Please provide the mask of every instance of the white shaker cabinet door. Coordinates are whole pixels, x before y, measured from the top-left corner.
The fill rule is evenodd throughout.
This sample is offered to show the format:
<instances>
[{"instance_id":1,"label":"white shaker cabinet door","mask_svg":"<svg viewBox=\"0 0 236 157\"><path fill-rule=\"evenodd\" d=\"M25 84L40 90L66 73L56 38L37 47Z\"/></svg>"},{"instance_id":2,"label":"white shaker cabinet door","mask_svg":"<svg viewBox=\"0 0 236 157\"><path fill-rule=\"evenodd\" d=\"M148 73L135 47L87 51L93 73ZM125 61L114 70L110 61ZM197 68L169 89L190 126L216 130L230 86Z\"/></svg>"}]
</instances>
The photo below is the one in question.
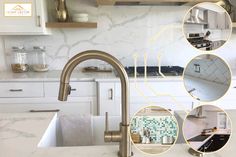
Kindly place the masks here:
<instances>
[{"instance_id":1,"label":"white shaker cabinet door","mask_svg":"<svg viewBox=\"0 0 236 157\"><path fill-rule=\"evenodd\" d=\"M228 18L225 13L219 13L221 14L217 14L217 29L226 29L226 18Z\"/></svg>"},{"instance_id":2,"label":"white shaker cabinet door","mask_svg":"<svg viewBox=\"0 0 236 157\"><path fill-rule=\"evenodd\" d=\"M208 29L216 29L217 27L217 21L218 23L217 19L217 15L216 12L209 10L207 12L208 17L207 15L208 21Z\"/></svg>"},{"instance_id":3,"label":"white shaker cabinet door","mask_svg":"<svg viewBox=\"0 0 236 157\"><path fill-rule=\"evenodd\" d=\"M46 1L44 0L20 0L22 1L16 0L10 0L6 1L0 1L0 7L4 9L0 12L0 35L45 35L50 33L48 29L46 29L45 24L47 20L47 14Z\"/></svg>"},{"instance_id":4,"label":"white shaker cabinet door","mask_svg":"<svg viewBox=\"0 0 236 157\"><path fill-rule=\"evenodd\" d=\"M120 102L118 97L116 97L115 88L115 83L105 82L99 82L98 85L98 103L99 107L98 112L99 110L99 115L104 116L106 111L107 113L108 111L109 116L120 116L121 112L121 107ZM116 100L117 98L118 100L118 101Z\"/></svg>"}]
</instances>

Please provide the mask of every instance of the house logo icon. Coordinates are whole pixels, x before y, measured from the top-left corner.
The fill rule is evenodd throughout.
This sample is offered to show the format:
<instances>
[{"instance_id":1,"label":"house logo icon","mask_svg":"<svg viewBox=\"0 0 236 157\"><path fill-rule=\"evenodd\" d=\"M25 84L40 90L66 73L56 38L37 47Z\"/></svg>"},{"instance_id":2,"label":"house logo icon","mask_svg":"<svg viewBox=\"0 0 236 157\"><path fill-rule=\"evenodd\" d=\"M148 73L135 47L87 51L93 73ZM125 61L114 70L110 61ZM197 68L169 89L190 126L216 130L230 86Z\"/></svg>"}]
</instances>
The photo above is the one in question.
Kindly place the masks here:
<instances>
[{"instance_id":1,"label":"house logo icon","mask_svg":"<svg viewBox=\"0 0 236 157\"><path fill-rule=\"evenodd\" d=\"M13 8L12 9L12 10L19 11L23 11L24 9L21 5L17 5Z\"/></svg>"}]
</instances>

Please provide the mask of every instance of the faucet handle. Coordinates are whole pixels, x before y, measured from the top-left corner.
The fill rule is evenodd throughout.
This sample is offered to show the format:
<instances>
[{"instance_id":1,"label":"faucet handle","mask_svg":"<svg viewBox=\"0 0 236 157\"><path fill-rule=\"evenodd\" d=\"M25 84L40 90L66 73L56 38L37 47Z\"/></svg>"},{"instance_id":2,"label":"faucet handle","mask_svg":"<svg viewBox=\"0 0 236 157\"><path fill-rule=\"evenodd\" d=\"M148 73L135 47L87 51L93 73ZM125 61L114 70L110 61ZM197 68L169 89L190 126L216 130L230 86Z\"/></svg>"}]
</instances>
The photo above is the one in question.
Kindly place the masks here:
<instances>
[{"instance_id":1,"label":"faucet handle","mask_svg":"<svg viewBox=\"0 0 236 157\"><path fill-rule=\"evenodd\" d=\"M71 93L71 87L68 83L68 95L72 94Z\"/></svg>"},{"instance_id":2,"label":"faucet handle","mask_svg":"<svg viewBox=\"0 0 236 157\"><path fill-rule=\"evenodd\" d=\"M105 131L108 132L109 130L109 125L108 116L108 112L105 112Z\"/></svg>"},{"instance_id":3,"label":"faucet handle","mask_svg":"<svg viewBox=\"0 0 236 157\"><path fill-rule=\"evenodd\" d=\"M104 137L104 141L107 142L112 142L112 133L113 132L109 131L108 116L108 112L105 112L105 126Z\"/></svg>"},{"instance_id":4,"label":"faucet handle","mask_svg":"<svg viewBox=\"0 0 236 157\"><path fill-rule=\"evenodd\" d=\"M105 125L104 140L106 142L120 142L122 137L121 132L122 131L109 131L108 115L108 112L105 112Z\"/></svg>"}]
</instances>

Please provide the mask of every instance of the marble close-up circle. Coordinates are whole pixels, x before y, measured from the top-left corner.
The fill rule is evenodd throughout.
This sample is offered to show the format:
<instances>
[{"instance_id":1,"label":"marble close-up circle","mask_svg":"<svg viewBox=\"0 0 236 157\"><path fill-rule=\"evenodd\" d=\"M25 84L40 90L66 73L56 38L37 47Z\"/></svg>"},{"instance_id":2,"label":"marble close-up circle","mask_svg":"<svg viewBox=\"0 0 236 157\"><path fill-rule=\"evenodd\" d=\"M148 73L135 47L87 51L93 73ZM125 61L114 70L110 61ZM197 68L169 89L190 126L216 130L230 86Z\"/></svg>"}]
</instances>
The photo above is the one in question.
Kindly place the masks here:
<instances>
[{"instance_id":1,"label":"marble close-up circle","mask_svg":"<svg viewBox=\"0 0 236 157\"><path fill-rule=\"evenodd\" d=\"M187 92L194 98L200 101L205 102L215 101L219 99L224 96L230 87L231 83L231 77L232 79L231 71L227 63L221 58L215 55L211 54L203 54L193 58L187 65L184 71L183 78L184 85Z\"/></svg>"}]
</instances>

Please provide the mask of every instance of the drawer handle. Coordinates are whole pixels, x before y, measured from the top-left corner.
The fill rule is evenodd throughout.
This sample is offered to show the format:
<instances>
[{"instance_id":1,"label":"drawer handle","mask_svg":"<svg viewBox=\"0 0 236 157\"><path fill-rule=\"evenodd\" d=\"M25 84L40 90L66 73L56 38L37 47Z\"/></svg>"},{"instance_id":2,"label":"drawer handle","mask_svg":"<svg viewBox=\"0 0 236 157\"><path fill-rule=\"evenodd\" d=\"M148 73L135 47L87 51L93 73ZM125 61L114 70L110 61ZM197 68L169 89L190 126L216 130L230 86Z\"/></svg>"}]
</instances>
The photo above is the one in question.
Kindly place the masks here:
<instances>
[{"instance_id":1,"label":"drawer handle","mask_svg":"<svg viewBox=\"0 0 236 157\"><path fill-rule=\"evenodd\" d=\"M37 16L37 23L38 27L41 27L41 16Z\"/></svg>"},{"instance_id":2,"label":"drawer handle","mask_svg":"<svg viewBox=\"0 0 236 157\"><path fill-rule=\"evenodd\" d=\"M109 94L110 92L109 96L110 94L109 99L109 100L113 100L113 89L111 89L113 88L109 89Z\"/></svg>"},{"instance_id":3,"label":"drawer handle","mask_svg":"<svg viewBox=\"0 0 236 157\"><path fill-rule=\"evenodd\" d=\"M77 89L76 88L72 88L71 91L76 91Z\"/></svg>"},{"instance_id":4,"label":"drawer handle","mask_svg":"<svg viewBox=\"0 0 236 157\"><path fill-rule=\"evenodd\" d=\"M50 110L30 110L30 112L59 112L61 110L57 109L54 109Z\"/></svg>"},{"instance_id":5,"label":"drawer handle","mask_svg":"<svg viewBox=\"0 0 236 157\"><path fill-rule=\"evenodd\" d=\"M23 92L23 89L11 89L8 91L13 92Z\"/></svg>"}]
</instances>

